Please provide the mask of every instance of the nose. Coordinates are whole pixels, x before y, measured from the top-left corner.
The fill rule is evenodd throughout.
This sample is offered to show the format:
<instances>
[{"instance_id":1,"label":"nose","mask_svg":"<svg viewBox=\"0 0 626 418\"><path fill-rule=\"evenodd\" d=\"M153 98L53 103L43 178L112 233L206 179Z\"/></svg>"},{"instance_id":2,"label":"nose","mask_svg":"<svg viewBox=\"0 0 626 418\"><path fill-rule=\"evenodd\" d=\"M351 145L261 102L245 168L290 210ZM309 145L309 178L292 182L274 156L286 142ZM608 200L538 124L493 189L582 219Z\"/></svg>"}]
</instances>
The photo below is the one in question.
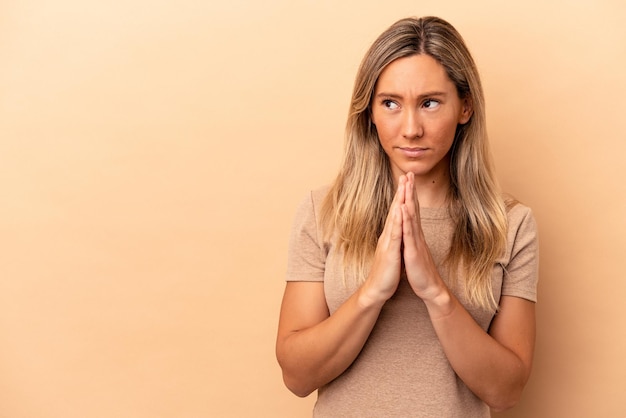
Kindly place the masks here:
<instances>
[{"instance_id":1,"label":"nose","mask_svg":"<svg viewBox=\"0 0 626 418\"><path fill-rule=\"evenodd\" d=\"M408 109L405 113L403 119L403 123L402 130L404 138L409 139L414 139L423 137L424 131L422 121L417 110Z\"/></svg>"}]
</instances>

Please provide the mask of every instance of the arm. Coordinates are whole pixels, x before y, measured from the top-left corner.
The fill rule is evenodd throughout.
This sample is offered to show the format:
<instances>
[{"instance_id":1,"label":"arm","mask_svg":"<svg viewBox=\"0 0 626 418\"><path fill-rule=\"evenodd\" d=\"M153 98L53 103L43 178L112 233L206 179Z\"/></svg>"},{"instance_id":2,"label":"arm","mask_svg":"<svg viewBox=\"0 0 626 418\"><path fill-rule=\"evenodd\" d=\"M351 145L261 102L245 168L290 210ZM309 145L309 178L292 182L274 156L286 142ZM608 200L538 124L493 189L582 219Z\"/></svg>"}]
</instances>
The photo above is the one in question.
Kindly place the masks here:
<instances>
[{"instance_id":1,"label":"arm","mask_svg":"<svg viewBox=\"0 0 626 418\"><path fill-rule=\"evenodd\" d=\"M276 350L278 361L282 369L284 382L289 389L298 396L305 396L337 377L353 362L365 343L378 317L382 304L369 303L362 288L354 294L331 316L328 312L324 295L323 282L289 282L286 286L281 309Z\"/></svg>"},{"instance_id":2,"label":"arm","mask_svg":"<svg viewBox=\"0 0 626 418\"><path fill-rule=\"evenodd\" d=\"M424 239L419 221L419 209L410 173L406 193L406 204L402 206L403 216L403 230L404 256L408 279L415 293L425 302L434 328L445 353L452 367L472 392L495 410L503 410L511 407L517 402L528 379L532 365L535 335L535 316L534 303L517 297L502 296L500 306L500 311L494 318L489 333L484 331L449 290L439 275Z\"/></svg>"},{"instance_id":3,"label":"arm","mask_svg":"<svg viewBox=\"0 0 626 418\"><path fill-rule=\"evenodd\" d=\"M281 309L276 348L276 355L283 372L283 378L287 387L298 396L305 396L337 377L349 367L358 355L370 334L385 301L395 293L400 279L401 261L402 217L399 207L404 196L404 182L398 189L384 228L378 242L373 264L369 275L364 284L331 315L328 310L324 293L323 282L287 282Z\"/></svg>"},{"instance_id":4,"label":"arm","mask_svg":"<svg viewBox=\"0 0 626 418\"><path fill-rule=\"evenodd\" d=\"M475 394L496 411L508 409L518 402L531 371L535 337L535 303L520 298L505 296L501 298L500 311L494 318L489 333L485 333L453 295L447 291L436 300L425 301L434 327L446 355L456 373Z\"/></svg>"}]
</instances>

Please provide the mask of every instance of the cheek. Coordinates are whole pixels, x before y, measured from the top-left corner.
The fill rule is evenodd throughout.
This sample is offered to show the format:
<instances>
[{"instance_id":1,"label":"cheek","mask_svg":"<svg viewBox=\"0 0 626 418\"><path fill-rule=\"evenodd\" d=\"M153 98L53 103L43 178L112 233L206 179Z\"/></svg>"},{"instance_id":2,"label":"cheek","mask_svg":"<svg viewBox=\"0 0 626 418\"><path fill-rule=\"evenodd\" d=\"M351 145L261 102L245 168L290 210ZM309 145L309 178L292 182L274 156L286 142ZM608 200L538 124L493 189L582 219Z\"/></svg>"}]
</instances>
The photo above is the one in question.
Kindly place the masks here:
<instances>
[{"instance_id":1,"label":"cheek","mask_svg":"<svg viewBox=\"0 0 626 418\"><path fill-rule=\"evenodd\" d=\"M381 121L375 114L372 114L371 121L378 136L380 138L385 135L384 134L385 130L385 126L383 122L382 124Z\"/></svg>"},{"instance_id":2,"label":"cheek","mask_svg":"<svg viewBox=\"0 0 626 418\"><path fill-rule=\"evenodd\" d=\"M397 126L393 119L387 118L383 118L380 117L372 119L374 123L378 133L382 140L383 137L388 138L392 137L397 131Z\"/></svg>"},{"instance_id":3,"label":"cheek","mask_svg":"<svg viewBox=\"0 0 626 418\"><path fill-rule=\"evenodd\" d=\"M380 124L376 126L379 141L382 147L386 150L390 147L393 142L395 136L392 129L388 125L384 124Z\"/></svg>"},{"instance_id":4,"label":"cheek","mask_svg":"<svg viewBox=\"0 0 626 418\"><path fill-rule=\"evenodd\" d=\"M442 123L438 128L440 135L441 140L448 142L452 142L455 137L458 125L457 121L453 118L449 118L449 119Z\"/></svg>"},{"instance_id":5,"label":"cheek","mask_svg":"<svg viewBox=\"0 0 626 418\"><path fill-rule=\"evenodd\" d=\"M379 144L383 151L389 156L390 153L393 147L393 143L392 136L391 136L386 132L377 128L377 135Z\"/></svg>"}]
</instances>

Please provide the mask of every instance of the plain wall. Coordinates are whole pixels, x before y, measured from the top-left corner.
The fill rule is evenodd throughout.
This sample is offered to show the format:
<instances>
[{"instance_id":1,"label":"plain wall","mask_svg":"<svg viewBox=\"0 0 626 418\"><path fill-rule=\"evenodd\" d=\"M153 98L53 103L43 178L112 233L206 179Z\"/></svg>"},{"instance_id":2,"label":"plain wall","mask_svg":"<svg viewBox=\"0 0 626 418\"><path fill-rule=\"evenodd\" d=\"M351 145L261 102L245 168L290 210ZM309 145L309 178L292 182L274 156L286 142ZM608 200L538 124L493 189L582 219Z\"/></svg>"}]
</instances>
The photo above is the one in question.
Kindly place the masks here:
<instances>
[{"instance_id":1,"label":"plain wall","mask_svg":"<svg viewBox=\"0 0 626 418\"><path fill-rule=\"evenodd\" d=\"M295 207L308 190L332 181L340 160L347 107L356 70L366 49L379 33L400 17L436 14L452 22L464 36L480 68L486 95L490 135L502 188L533 208L540 228L541 253L536 360L533 373L520 405L499 417L626 417L626 282L623 274L626 245L626 126L624 122L626 89L626 3L616 0L502 2L498 1L382 2L376 0L318 1L154 1L2 0L0 7L0 414L1 418L309 417L315 396L299 399L285 390L274 354L277 317L284 284L287 240Z\"/></svg>"}]
</instances>

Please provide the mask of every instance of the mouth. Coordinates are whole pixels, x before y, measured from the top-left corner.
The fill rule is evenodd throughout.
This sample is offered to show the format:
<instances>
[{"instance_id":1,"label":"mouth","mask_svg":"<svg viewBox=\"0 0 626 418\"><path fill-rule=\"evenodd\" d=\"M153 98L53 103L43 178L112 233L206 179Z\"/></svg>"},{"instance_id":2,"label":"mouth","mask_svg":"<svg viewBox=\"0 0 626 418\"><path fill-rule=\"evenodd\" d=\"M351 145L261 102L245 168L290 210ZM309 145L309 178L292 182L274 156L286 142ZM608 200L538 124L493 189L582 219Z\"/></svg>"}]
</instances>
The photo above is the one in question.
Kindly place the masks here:
<instances>
[{"instance_id":1,"label":"mouth","mask_svg":"<svg viewBox=\"0 0 626 418\"><path fill-rule=\"evenodd\" d=\"M419 147L398 147L399 150L406 156L411 158L415 158L420 156L424 154L427 150L427 148Z\"/></svg>"}]
</instances>

